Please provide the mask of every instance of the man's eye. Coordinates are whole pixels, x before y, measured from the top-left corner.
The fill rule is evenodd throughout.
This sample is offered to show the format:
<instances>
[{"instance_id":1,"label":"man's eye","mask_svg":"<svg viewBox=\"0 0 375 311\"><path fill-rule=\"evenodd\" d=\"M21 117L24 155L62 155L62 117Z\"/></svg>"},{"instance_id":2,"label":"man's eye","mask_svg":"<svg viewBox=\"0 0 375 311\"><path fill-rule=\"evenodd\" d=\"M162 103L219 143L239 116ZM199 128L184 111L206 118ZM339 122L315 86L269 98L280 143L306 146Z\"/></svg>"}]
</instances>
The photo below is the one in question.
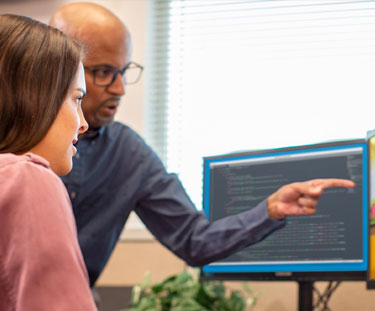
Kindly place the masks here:
<instances>
[{"instance_id":1,"label":"man's eye","mask_svg":"<svg viewBox=\"0 0 375 311\"><path fill-rule=\"evenodd\" d=\"M96 71L95 71L97 76L100 77L105 77L109 76L113 74L113 69L109 68L103 68L101 69L96 69Z\"/></svg>"}]
</instances>

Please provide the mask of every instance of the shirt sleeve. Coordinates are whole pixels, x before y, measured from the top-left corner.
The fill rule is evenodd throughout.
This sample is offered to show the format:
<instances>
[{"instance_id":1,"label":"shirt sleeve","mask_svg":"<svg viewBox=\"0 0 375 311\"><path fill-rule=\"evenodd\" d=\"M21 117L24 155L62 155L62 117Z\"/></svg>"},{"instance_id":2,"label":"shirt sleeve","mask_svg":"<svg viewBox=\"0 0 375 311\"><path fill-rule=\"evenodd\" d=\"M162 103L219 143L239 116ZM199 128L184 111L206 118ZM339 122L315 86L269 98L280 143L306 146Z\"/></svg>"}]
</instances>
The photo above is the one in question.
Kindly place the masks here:
<instances>
[{"instance_id":1,"label":"shirt sleeve","mask_svg":"<svg viewBox=\"0 0 375 311\"><path fill-rule=\"evenodd\" d=\"M0 193L0 253L0 293L0 310L9 310L1 307L2 303L17 306L16 309L21 311L32 310L45 311L49 310L64 311L69 310L74 311L97 310L90 291L87 274L78 245L75 225L70 203L65 189L61 181L51 170L30 161L25 161L1 170Z\"/></svg>"},{"instance_id":2,"label":"shirt sleeve","mask_svg":"<svg viewBox=\"0 0 375 311\"><path fill-rule=\"evenodd\" d=\"M150 149L144 161L145 162L143 181L143 194L137 205L136 212L146 226L161 243L192 266L201 266L222 259L243 248L260 241L272 232L284 226L286 220L272 220L268 216L266 201L261 202L258 206L250 207L248 211L221 219L210 223L203 213L198 212L184 190L176 175L167 173L158 157Z\"/></svg>"}]
</instances>

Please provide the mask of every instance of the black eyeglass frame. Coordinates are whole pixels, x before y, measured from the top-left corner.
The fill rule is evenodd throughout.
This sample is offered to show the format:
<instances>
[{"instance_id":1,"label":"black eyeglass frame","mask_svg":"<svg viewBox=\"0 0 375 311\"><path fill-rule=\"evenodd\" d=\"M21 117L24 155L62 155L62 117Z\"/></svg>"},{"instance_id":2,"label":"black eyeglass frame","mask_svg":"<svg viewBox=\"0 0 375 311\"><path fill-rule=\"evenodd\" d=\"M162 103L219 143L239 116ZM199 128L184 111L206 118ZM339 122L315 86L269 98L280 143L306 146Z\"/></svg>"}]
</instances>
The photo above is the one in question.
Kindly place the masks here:
<instances>
[{"instance_id":1,"label":"black eyeglass frame","mask_svg":"<svg viewBox=\"0 0 375 311\"><path fill-rule=\"evenodd\" d=\"M135 62L129 62L124 68L120 69L114 68L116 67L109 66L103 65L105 66L84 66L84 68L90 71L93 75L93 81L95 85L102 86L110 86L115 80L118 74L120 73L122 77L123 77L126 71L126 70L130 68L130 66L135 65L135 67L140 69L140 72L138 77L135 82L128 83L124 80L124 84L129 85L137 83L139 81L143 71L144 67L141 65ZM106 84L98 84L96 81L96 72L103 69L103 68L110 69L114 71L112 78L110 82Z\"/></svg>"}]
</instances>

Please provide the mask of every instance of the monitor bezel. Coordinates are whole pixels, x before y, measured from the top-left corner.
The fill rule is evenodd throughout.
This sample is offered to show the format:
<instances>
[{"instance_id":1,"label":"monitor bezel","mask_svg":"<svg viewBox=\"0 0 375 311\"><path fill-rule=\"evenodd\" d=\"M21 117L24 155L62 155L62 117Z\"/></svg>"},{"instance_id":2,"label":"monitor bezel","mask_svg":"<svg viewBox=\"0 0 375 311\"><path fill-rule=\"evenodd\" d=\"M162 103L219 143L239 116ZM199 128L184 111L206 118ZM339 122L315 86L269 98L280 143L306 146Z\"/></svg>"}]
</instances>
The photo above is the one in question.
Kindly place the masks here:
<instances>
[{"instance_id":1,"label":"monitor bezel","mask_svg":"<svg viewBox=\"0 0 375 311\"><path fill-rule=\"evenodd\" d=\"M328 142L306 145L270 149L246 151L214 156L204 157L203 200L203 208L208 218L209 207L206 203L208 191L205 187L207 187L207 176L209 176L210 163L220 160L232 159L236 159L244 157L269 156L273 154L301 151L314 151L318 149L329 149L337 147L340 148L359 146L363 147L363 172L365 180L363 186L363 216L364 220L363 237L363 255L364 261L360 269L356 270L351 268L347 269L345 263L331 265L332 269L326 266L322 271L316 264L306 264L306 269L301 271L293 269L288 270L284 264L285 269L274 271L216 271L208 265L201 267L201 278L207 280L228 280L239 281L243 280L266 281L326 281L339 280L362 281L367 279L368 259L368 218L367 211L369 193L367 186L369 170L368 163L368 147L366 139L353 139L349 140L333 141Z\"/></svg>"}]
</instances>

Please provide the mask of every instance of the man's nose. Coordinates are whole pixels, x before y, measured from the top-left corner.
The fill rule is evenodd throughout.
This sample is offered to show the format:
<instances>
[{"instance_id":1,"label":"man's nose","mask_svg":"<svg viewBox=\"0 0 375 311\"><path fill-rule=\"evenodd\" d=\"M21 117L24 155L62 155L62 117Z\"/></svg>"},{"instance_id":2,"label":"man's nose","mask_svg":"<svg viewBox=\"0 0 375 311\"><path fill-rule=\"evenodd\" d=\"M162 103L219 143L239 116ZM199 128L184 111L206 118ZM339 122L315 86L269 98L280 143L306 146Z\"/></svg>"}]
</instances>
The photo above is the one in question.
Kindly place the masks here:
<instances>
[{"instance_id":1,"label":"man's nose","mask_svg":"<svg viewBox=\"0 0 375 311\"><path fill-rule=\"evenodd\" d=\"M116 77L112 84L107 87L107 91L112 94L119 96L121 96L125 94L125 84L124 84L122 75L119 72L116 76Z\"/></svg>"}]
</instances>

